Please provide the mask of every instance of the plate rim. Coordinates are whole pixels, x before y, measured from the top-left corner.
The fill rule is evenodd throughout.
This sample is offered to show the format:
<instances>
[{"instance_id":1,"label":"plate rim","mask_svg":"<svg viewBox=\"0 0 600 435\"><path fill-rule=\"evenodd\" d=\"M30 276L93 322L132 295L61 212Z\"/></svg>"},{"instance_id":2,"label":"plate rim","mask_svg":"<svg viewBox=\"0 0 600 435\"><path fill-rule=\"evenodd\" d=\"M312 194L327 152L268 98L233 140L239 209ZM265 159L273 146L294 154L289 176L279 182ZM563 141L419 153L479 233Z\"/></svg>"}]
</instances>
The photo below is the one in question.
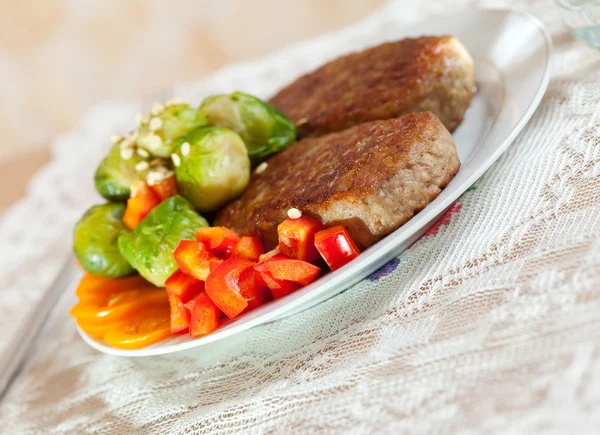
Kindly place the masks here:
<instances>
[{"instance_id":1,"label":"plate rim","mask_svg":"<svg viewBox=\"0 0 600 435\"><path fill-rule=\"evenodd\" d=\"M508 16L515 15L528 19L543 37L545 52L545 62L543 75L533 96L528 106L514 126L502 140L495 150L490 153L483 163L475 168L473 172L434 208L426 209L419 213L427 223L434 221L435 215L447 209L496 162L514 141L517 136L529 121L538 107L546 91L550 81L553 52L551 39L542 22L536 17L528 13L502 8L477 8L475 12L486 13L501 13ZM344 275L352 267L352 262L338 270L338 274L322 277L328 280L295 299L282 301L268 312L256 316L229 328L221 330L197 339L161 346L152 345L141 349L119 349L95 340L76 325L77 330L82 339L91 347L102 353L127 357L140 357L162 355L178 352L206 345L266 323L282 318L286 310L290 310L290 303L301 307L302 301L311 299L311 293L328 282L328 289L350 278ZM393 251L394 245L390 246L393 233L382 239L382 243L388 240L362 262L368 259L363 270L378 264ZM321 279L307 287L318 284ZM440 15L435 16L448 16L452 14ZM414 26L419 23L409 23Z\"/></svg>"}]
</instances>

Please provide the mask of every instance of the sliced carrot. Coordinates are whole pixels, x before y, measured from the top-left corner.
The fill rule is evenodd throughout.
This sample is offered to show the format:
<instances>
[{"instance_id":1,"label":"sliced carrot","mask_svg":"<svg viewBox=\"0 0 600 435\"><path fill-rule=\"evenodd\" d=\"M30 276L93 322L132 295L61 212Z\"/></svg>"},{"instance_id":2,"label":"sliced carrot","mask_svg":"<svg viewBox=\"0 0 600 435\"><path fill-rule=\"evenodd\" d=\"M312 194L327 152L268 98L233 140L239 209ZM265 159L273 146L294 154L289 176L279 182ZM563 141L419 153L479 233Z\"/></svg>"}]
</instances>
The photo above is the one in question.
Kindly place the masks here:
<instances>
[{"instance_id":1,"label":"sliced carrot","mask_svg":"<svg viewBox=\"0 0 600 435\"><path fill-rule=\"evenodd\" d=\"M171 335L170 328L170 311L168 305L163 305L139 312L134 316L129 317L122 322L116 324L107 329L104 334L104 340L109 344L117 348L130 349L136 349L145 347L167 338Z\"/></svg>"}]
</instances>

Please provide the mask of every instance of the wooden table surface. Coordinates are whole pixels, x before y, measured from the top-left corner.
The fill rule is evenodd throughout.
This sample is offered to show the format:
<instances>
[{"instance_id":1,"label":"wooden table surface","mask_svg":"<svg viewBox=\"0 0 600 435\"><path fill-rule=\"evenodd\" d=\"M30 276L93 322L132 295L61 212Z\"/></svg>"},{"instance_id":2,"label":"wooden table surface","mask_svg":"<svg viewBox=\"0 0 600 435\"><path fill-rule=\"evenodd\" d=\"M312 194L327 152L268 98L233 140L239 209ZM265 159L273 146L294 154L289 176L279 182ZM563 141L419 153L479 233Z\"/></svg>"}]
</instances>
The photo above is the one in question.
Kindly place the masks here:
<instances>
[{"instance_id":1,"label":"wooden table surface","mask_svg":"<svg viewBox=\"0 0 600 435\"><path fill-rule=\"evenodd\" d=\"M0 54L4 54L0 84L0 98L3 104L0 114L0 134L3 138L0 155L0 213L22 196L31 177L50 157L48 145L53 138L70 130L79 122L83 113L95 104L112 100L139 100L145 95L178 82L198 79L228 63L248 60L277 50L289 44L346 26L361 19L382 4L384 0L309 0L290 2L274 0L222 0L215 2L208 0L183 0L174 7L164 2L107 0L102 2L87 0L65 3L60 0L28 1L5 3L0 19Z\"/></svg>"}]
</instances>

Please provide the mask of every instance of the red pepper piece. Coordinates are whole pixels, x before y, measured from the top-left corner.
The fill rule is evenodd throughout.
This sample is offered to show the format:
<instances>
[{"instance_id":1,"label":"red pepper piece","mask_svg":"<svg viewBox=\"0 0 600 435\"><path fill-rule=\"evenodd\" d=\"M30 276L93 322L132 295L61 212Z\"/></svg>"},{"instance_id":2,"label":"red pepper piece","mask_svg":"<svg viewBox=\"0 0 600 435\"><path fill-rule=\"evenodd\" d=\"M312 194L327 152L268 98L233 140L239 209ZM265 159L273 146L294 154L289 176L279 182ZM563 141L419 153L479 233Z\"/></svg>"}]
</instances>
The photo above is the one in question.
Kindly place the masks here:
<instances>
[{"instance_id":1,"label":"red pepper piece","mask_svg":"<svg viewBox=\"0 0 600 435\"><path fill-rule=\"evenodd\" d=\"M156 194L147 184L140 180L137 180L132 183L131 190L131 198L128 199L126 209L123 217L123 221L127 227L133 230L155 206L162 202Z\"/></svg>"},{"instance_id":2,"label":"red pepper piece","mask_svg":"<svg viewBox=\"0 0 600 435\"><path fill-rule=\"evenodd\" d=\"M165 285L168 292L176 296L184 303L196 297L200 292L204 291L204 282L190 276L178 270L166 280Z\"/></svg>"},{"instance_id":3,"label":"red pepper piece","mask_svg":"<svg viewBox=\"0 0 600 435\"><path fill-rule=\"evenodd\" d=\"M279 248L282 253L288 257L309 262L317 260L320 257L314 245L314 237L316 233L324 228L321 222L304 216L295 219L287 218L278 226Z\"/></svg>"},{"instance_id":4,"label":"red pepper piece","mask_svg":"<svg viewBox=\"0 0 600 435\"><path fill-rule=\"evenodd\" d=\"M191 313L191 311L193 307L196 300L196 298L200 295L198 295L184 304L185 308Z\"/></svg>"},{"instance_id":5,"label":"red pepper piece","mask_svg":"<svg viewBox=\"0 0 600 435\"><path fill-rule=\"evenodd\" d=\"M253 236L242 236L234 248L233 255L237 257L246 259L252 261L257 262L262 254L264 253L264 249L260 238Z\"/></svg>"},{"instance_id":6,"label":"red pepper piece","mask_svg":"<svg viewBox=\"0 0 600 435\"><path fill-rule=\"evenodd\" d=\"M218 257L225 259L231 256L236 245L240 239L239 235L232 230L224 227L204 227L196 230L196 237L198 241L204 243L211 252Z\"/></svg>"},{"instance_id":7,"label":"red pepper piece","mask_svg":"<svg viewBox=\"0 0 600 435\"><path fill-rule=\"evenodd\" d=\"M194 337L198 337L206 335L217 329L221 312L207 294L206 292L202 292L194 299L186 304L190 311L191 316L189 330L190 335Z\"/></svg>"},{"instance_id":8,"label":"red pepper piece","mask_svg":"<svg viewBox=\"0 0 600 435\"><path fill-rule=\"evenodd\" d=\"M249 268L240 275L239 283L240 293L246 300L248 304L246 311L251 310L262 305L266 302L271 299L271 295L269 289L265 286L260 278L259 273L252 268Z\"/></svg>"},{"instance_id":9,"label":"red pepper piece","mask_svg":"<svg viewBox=\"0 0 600 435\"><path fill-rule=\"evenodd\" d=\"M219 265L225 261L225 260L215 257L214 257L210 259L209 266L211 272Z\"/></svg>"},{"instance_id":10,"label":"red pepper piece","mask_svg":"<svg viewBox=\"0 0 600 435\"><path fill-rule=\"evenodd\" d=\"M282 280L274 278L268 269L266 263L259 263L253 267L259 274L262 281L269 289L273 297L273 298L277 299L282 297L293 292L301 287L301 285L295 282L287 280Z\"/></svg>"},{"instance_id":11,"label":"red pepper piece","mask_svg":"<svg viewBox=\"0 0 600 435\"><path fill-rule=\"evenodd\" d=\"M150 186L150 188L157 196L161 202L173 196L177 195L178 191L177 185L176 181L175 176L171 176L162 180L161 182Z\"/></svg>"},{"instance_id":12,"label":"red pepper piece","mask_svg":"<svg viewBox=\"0 0 600 435\"><path fill-rule=\"evenodd\" d=\"M180 270L187 275L202 281L206 280L210 272L210 261L213 257L204 244L197 241L189 240L182 240L174 252L174 257L179 266Z\"/></svg>"},{"instance_id":13,"label":"red pepper piece","mask_svg":"<svg viewBox=\"0 0 600 435\"><path fill-rule=\"evenodd\" d=\"M272 276L274 278L278 280L286 280L298 283L304 286L313 281L318 275L320 271L320 268L312 264L305 261L288 258L281 254L279 254L265 261L264 264Z\"/></svg>"},{"instance_id":14,"label":"red pepper piece","mask_svg":"<svg viewBox=\"0 0 600 435\"><path fill-rule=\"evenodd\" d=\"M225 313L230 319L235 317L247 308L248 303L241 293L240 282L240 278L243 272L253 267L255 263L250 261L234 257L232 257L215 268L209 275L206 281L206 292L219 309Z\"/></svg>"},{"instance_id":15,"label":"red pepper piece","mask_svg":"<svg viewBox=\"0 0 600 435\"><path fill-rule=\"evenodd\" d=\"M190 323L190 314L189 310L185 307L184 303L176 296L170 293L168 293L169 302L170 306L170 329L172 333L177 334L184 333L188 331Z\"/></svg>"},{"instance_id":16,"label":"red pepper piece","mask_svg":"<svg viewBox=\"0 0 600 435\"><path fill-rule=\"evenodd\" d=\"M322 257L329 266L332 271L338 269L346 264L359 255L360 251L344 227L340 226L334 226L318 232L315 236L315 246Z\"/></svg>"}]
</instances>

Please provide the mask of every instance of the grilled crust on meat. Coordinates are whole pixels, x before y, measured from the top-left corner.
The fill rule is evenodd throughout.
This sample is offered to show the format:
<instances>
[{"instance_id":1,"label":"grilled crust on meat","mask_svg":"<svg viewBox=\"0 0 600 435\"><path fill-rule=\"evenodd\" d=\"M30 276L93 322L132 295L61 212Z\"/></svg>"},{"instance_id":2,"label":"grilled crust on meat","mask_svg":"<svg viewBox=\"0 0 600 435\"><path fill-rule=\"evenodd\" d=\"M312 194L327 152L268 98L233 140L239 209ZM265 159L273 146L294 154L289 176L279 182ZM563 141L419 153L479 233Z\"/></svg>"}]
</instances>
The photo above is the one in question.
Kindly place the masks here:
<instances>
[{"instance_id":1,"label":"grilled crust on meat","mask_svg":"<svg viewBox=\"0 0 600 435\"><path fill-rule=\"evenodd\" d=\"M228 205L217 216L215 224L229 227L244 235L259 235L268 250L278 245L277 227L287 216L288 209L292 207L300 209L304 215L321 220L326 226L343 225L361 248L366 248L401 226L436 197L458 171L460 163L451 135L435 115L425 112L408 114L399 118L362 124L343 131L316 138L308 138L295 143L269 160L266 171L252 176L249 187L241 197Z\"/></svg>"},{"instance_id":2,"label":"grilled crust on meat","mask_svg":"<svg viewBox=\"0 0 600 435\"><path fill-rule=\"evenodd\" d=\"M475 82L473 61L469 53L454 36L410 38L383 44L338 58L301 77L277 93L269 102L276 107L297 124L299 137L316 136L345 129L360 123L376 120L394 118L410 112L430 111L439 117L448 130L452 131L460 124L472 98Z\"/></svg>"}]
</instances>

